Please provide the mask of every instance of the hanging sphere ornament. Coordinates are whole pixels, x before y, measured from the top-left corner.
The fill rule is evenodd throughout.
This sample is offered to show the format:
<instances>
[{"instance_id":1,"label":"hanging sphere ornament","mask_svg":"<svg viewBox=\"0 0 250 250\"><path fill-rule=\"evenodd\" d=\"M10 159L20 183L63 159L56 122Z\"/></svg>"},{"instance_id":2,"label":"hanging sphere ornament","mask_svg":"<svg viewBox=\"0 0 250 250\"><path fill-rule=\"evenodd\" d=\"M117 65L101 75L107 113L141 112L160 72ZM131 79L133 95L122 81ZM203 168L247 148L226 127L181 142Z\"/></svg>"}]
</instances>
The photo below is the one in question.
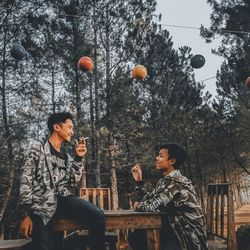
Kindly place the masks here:
<instances>
[{"instance_id":1,"label":"hanging sphere ornament","mask_svg":"<svg viewBox=\"0 0 250 250\"><path fill-rule=\"evenodd\" d=\"M245 83L248 88L250 88L250 76L246 79Z\"/></svg>"},{"instance_id":2,"label":"hanging sphere ornament","mask_svg":"<svg viewBox=\"0 0 250 250\"><path fill-rule=\"evenodd\" d=\"M103 136L108 136L109 132L108 128L106 127L101 127L99 131L100 135Z\"/></svg>"},{"instance_id":3,"label":"hanging sphere ornament","mask_svg":"<svg viewBox=\"0 0 250 250\"><path fill-rule=\"evenodd\" d=\"M25 50L21 45L16 44L14 45L13 45L10 51L11 56L15 59L19 60L23 59L26 55L26 51Z\"/></svg>"},{"instance_id":4,"label":"hanging sphere ornament","mask_svg":"<svg viewBox=\"0 0 250 250\"><path fill-rule=\"evenodd\" d=\"M196 69L198 69L204 66L205 62L205 60L204 56L203 56L199 54L196 54L198 55L194 55L191 59L190 62L192 67Z\"/></svg>"},{"instance_id":5,"label":"hanging sphere ornament","mask_svg":"<svg viewBox=\"0 0 250 250\"><path fill-rule=\"evenodd\" d=\"M78 68L83 71L86 72L91 71L94 67L94 66L93 62L91 58L87 56L84 56L80 58L78 62Z\"/></svg>"},{"instance_id":6,"label":"hanging sphere ornament","mask_svg":"<svg viewBox=\"0 0 250 250\"><path fill-rule=\"evenodd\" d=\"M144 80L146 78L147 74L147 70L145 66L141 65L140 66L139 64L135 66L132 71L132 78L137 79Z\"/></svg>"}]
</instances>

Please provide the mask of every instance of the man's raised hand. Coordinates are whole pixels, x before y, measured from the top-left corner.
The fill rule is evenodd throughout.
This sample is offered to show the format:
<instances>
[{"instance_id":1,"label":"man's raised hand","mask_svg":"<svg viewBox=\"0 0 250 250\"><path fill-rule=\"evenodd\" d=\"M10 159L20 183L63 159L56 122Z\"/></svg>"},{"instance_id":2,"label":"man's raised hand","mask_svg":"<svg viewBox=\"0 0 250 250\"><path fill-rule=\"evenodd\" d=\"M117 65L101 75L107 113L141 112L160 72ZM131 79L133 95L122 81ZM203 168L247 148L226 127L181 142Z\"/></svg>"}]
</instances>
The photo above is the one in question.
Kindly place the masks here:
<instances>
[{"instance_id":1,"label":"man's raised hand","mask_svg":"<svg viewBox=\"0 0 250 250\"><path fill-rule=\"evenodd\" d=\"M135 180L136 181L142 181L142 172L139 164L136 164L131 170L133 177Z\"/></svg>"},{"instance_id":2,"label":"man's raised hand","mask_svg":"<svg viewBox=\"0 0 250 250\"><path fill-rule=\"evenodd\" d=\"M77 156L82 158L83 157L86 155L87 151L86 142L86 138L82 137L78 140L80 141L75 141L75 152Z\"/></svg>"}]
</instances>

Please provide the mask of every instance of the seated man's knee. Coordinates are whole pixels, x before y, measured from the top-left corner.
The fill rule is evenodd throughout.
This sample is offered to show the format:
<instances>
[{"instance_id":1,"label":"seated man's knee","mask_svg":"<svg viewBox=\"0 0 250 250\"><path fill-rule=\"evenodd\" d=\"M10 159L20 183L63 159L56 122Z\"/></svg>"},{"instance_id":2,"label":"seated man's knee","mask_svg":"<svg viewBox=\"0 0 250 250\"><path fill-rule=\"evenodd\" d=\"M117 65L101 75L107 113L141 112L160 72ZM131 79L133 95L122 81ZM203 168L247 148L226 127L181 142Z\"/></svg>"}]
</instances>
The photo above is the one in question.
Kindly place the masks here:
<instances>
[{"instance_id":1,"label":"seated man's knee","mask_svg":"<svg viewBox=\"0 0 250 250\"><path fill-rule=\"evenodd\" d=\"M146 231L144 230L135 230L131 232L129 232L128 238L128 242L132 249L135 250L142 250L147 249L147 244Z\"/></svg>"},{"instance_id":2,"label":"seated man's knee","mask_svg":"<svg viewBox=\"0 0 250 250\"><path fill-rule=\"evenodd\" d=\"M98 210L95 216L95 223L99 224L97 225L103 225L104 227L105 223L105 218L104 211L98 208Z\"/></svg>"}]
</instances>

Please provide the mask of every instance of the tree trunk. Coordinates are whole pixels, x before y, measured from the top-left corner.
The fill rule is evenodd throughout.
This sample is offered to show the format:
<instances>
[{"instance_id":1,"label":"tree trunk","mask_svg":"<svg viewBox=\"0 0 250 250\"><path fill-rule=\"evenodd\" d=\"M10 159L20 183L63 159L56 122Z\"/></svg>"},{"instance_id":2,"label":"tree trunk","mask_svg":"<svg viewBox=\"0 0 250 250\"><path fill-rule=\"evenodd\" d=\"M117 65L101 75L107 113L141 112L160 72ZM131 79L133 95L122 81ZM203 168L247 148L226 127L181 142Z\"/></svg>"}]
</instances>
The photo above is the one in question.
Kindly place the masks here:
<instances>
[{"instance_id":1,"label":"tree trunk","mask_svg":"<svg viewBox=\"0 0 250 250\"><path fill-rule=\"evenodd\" d=\"M199 156L197 152L197 151L196 149L194 154L195 156L196 165L198 176L198 182L199 188L200 198L202 210L205 211L204 197L203 194L204 193L203 186L203 178L202 169L200 165Z\"/></svg>"},{"instance_id":2,"label":"tree trunk","mask_svg":"<svg viewBox=\"0 0 250 250\"><path fill-rule=\"evenodd\" d=\"M94 71L94 82L95 88L94 86L95 98L95 132L94 136L95 140L95 151L96 171L96 185L97 187L101 187L101 180L100 161L100 151L99 140L97 135L97 131L99 128L99 84L97 72L98 67L98 63L97 46L98 48L97 39L97 34L96 9L96 0L94 2L94 11L93 15L94 23L94 60L95 64Z\"/></svg>"},{"instance_id":3,"label":"tree trunk","mask_svg":"<svg viewBox=\"0 0 250 250\"><path fill-rule=\"evenodd\" d=\"M6 95L5 91L6 85L6 68L7 70L6 61L6 33L7 31L5 30L3 50L2 74L2 86L1 90L2 98L2 109L4 128L4 137L7 143L7 158L6 167L8 170L8 175L9 175L7 188L2 199L0 209L0 223L1 225L3 219L4 213L11 195L12 190L13 186L14 175L15 173L13 163L13 153L12 142L9 124L8 123L7 111L6 102Z\"/></svg>"},{"instance_id":4,"label":"tree trunk","mask_svg":"<svg viewBox=\"0 0 250 250\"><path fill-rule=\"evenodd\" d=\"M95 131L94 122L95 124L94 117L94 113L93 102L94 104L93 95L93 87L91 75L90 76L90 110L91 130L91 167L93 170L94 171L95 183L96 184L98 178L97 175L98 175L95 164L96 163L95 160ZM100 185L95 185L98 187L100 187Z\"/></svg>"},{"instance_id":5,"label":"tree trunk","mask_svg":"<svg viewBox=\"0 0 250 250\"><path fill-rule=\"evenodd\" d=\"M77 66L77 62L76 64L79 55L78 54L78 26L75 20L73 24L74 34L74 42L73 40L74 46L74 54L75 54L74 58L75 82L75 89L76 101L77 119L77 124L78 126L76 130L76 136L79 137L79 126L81 122L82 115L81 106L81 95L80 97L81 92L79 75Z\"/></svg>"},{"instance_id":6,"label":"tree trunk","mask_svg":"<svg viewBox=\"0 0 250 250\"><path fill-rule=\"evenodd\" d=\"M55 65L54 67L55 61L53 61L52 70L51 75L52 73L51 77L52 76L51 80L52 86L52 109L53 115L56 111L55 102Z\"/></svg>"},{"instance_id":7,"label":"tree trunk","mask_svg":"<svg viewBox=\"0 0 250 250\"><path fill-rule=\"evenodd\" d=\"M117 209L119 208L118 194L117 183L116 169L115 158L115 148L113 144L110 144L109 147L109 153L111 161L111 182L112 200L113 204L112 208L116 210Z\"/></svg>"},{"instance_id":8,"label":"tree trunk","mask_svg":"<svg viewBox=\"0 0 250 250\"><path fill-rule=\"evenodd\" d=\"M115 157L114 159L115 154L115 150L112 135L111 137L112 126L111 122L110 105L111 91L110 72L110 30L109 9L109 4L107 4L106 7L106 21L105 19L106 28L105 32L106 38L106 96L107 116L107 125L108 129L110 132L108 142L109 140L109 153L111 164L111 185L112 195L113 205L113 209L118 209L119 206L118 201L118 194L117 181L116 170Z\"/></svg>"}]
</instances>

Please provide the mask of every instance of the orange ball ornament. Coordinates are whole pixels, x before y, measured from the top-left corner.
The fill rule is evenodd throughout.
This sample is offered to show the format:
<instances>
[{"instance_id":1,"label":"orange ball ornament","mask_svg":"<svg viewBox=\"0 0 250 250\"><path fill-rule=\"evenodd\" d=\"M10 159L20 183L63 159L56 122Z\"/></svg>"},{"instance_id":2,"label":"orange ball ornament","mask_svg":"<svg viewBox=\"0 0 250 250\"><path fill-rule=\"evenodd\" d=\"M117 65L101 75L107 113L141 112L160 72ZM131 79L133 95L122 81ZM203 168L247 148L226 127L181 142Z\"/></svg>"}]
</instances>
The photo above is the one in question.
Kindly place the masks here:
<instances>
[{"instance_id":1,"label":"orange ball ornament","mask_svg":"<svg viewBox=\"0 0 250 250\"><path fill-rule=\"evenodd\" d=\"M141 65L140 66L139 64L135 66L132 71L132 78L137 79L144 80L146 78L147 74L147 70L145 66Z\"/></svg>"},{"instance_id":2,"label":"orange ball ornament","mask_svg":"<svg viewBox=\"0 0 250 250\"><path fill-rule=\"evenodd\" d=\"M246 79L245 83L248 88L250 88L250 76Z\"/></svg>"},{"instance_id":3,"label":"orange ball ornament","mask_svg":"<svg viewBox=\"0 0 250 250\"><path fill-rule=\"evenodd\" d=\"M93 62L91 58L87 56L84 56L80 58L78 62L78 68L83 71L86 72L91 71L94 67L94 66Z\"/></svg>"}]
</instances>

